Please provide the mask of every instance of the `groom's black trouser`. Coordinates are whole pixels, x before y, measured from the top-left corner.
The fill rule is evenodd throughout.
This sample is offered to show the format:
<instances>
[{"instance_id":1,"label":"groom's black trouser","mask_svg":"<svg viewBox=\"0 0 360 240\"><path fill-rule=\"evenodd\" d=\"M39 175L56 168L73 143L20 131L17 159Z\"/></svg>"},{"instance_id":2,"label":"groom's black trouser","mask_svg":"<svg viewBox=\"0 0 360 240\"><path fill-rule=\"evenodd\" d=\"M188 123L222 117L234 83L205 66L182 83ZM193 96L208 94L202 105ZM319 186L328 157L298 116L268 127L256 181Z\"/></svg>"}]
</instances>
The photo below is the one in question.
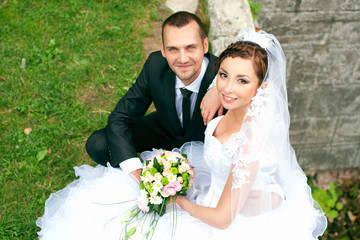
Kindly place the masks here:
<instances>
[{"instance_id":1,"label":"groom's black trouser","mask_svg":"<svg viewBox=\"0 0 360 240\"><path fill-rule=\"evenodd\" d=\"M162 126L156 112L150 114L143 117L135 126L131 128L133 136L133 143L137 152L140 152L148 150L152 150L154 148L160 148L168 150L171 150L176 147L180 147L184 142L183 140L170 135ZM93 160L99 164L106 166L107 162L110 162L110 154L107 142L106 133L105 128L94 132L88 139L86 145L86 149L89 155Z\"/></svg>"}]
</instances>

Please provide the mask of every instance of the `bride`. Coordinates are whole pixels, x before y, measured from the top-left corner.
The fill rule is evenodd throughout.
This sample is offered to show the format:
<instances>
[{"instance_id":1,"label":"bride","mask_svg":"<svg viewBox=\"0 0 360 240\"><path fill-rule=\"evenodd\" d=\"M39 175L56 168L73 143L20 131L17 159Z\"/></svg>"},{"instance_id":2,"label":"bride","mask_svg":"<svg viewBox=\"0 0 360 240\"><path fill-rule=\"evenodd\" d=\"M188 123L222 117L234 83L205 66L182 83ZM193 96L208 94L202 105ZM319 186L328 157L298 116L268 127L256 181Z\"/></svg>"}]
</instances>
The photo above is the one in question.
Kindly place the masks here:
<instances>
[{"instance_id":1,"label":"bride","mask_svg":"<svg viewBox=\"0 0 360 240\"><path fill-rule=\"evenodd\" d=\"M153 239L297 239L318 239L326 229L327 221L323 212L311 196L311 190L306 181L306 177L297 162L294 151L289 142L289 117L286 87L286 64L284 55L279 42L274 36L263 31L257 32L250 31L239 33L234 42L219 55L216 85L221 103L229 111L223 116L219 116L210 122L205 133L205 143L195 142L186 143L178 150L188 155L190 161L195 169L194 183L187 197L181 196L176 197L177 211L177 225L175 234L171 236L169 226L172 215L168 213L161 217L155 230ZM84 165L75 168L78 179L59 192L52 194L46 202L44 216L38 219L37 224L41 229L39 239L119 239L123 225L122 221L129 209L136 204L132 201L121 204L115 203L137 198L139 194L138 182L120 170L115 168L98 166L94 168ZM130 239L145 239L141 231L137 231ZM144 160L154 152L149 151L142 154Z\"/></svg>"}]
</instances>

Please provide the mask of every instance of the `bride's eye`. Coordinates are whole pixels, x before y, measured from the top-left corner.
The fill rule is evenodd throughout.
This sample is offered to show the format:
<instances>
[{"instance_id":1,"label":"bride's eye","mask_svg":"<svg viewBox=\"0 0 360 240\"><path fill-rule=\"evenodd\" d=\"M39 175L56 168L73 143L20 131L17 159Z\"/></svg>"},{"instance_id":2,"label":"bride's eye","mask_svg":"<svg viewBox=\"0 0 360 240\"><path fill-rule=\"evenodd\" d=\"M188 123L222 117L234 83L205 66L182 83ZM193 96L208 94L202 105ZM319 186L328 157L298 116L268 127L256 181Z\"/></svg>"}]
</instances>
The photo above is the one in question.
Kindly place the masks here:
<instances>
[{"instance_id":1,"label":"bride's eye","mask_svg":"<svg viewBox=\"0 0 360 240\"><path fill-rule=\"evenodd\" d=\"M227 77L226 73L222 72L219 72L219 76L222 78L227 78Z\"/></svg>"},{"instance_id":2,"label":"bride's eye","mask_svg":"<svg viewBox=\"0 0 360 240\"><path fill-rule=\"evenodd\" d=\"M244 79L238 79L237 81L240 83L244 83L244 84L248 83L248 81Z\"/></svg>"}]
</instances>

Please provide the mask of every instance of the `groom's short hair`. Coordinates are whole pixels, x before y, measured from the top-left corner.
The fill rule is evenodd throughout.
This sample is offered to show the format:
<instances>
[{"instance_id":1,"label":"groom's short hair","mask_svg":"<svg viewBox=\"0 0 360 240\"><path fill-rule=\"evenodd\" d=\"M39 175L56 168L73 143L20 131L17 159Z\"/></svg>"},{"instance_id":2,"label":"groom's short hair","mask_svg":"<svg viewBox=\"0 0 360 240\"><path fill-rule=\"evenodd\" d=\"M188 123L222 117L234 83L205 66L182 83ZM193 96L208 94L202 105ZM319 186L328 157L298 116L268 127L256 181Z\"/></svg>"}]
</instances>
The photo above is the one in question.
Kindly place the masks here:
<instances>
[{"instance_id":1,"label":"groom's short hair","mask_svg":"<svg viewBox=\"0 0 360 240\"><path fill-rule=\"evenodd\" d=\"M173 26L180 28L188 24L192 21L195 21L199 27L199 33L202 40L204 40L206 36L205 37L205 32L204 27L199 17L192 13L184 11L180 11L175 13L170 16L163 22L162 27L162 42L164 45L164 29L166 25Z\"/></svg>"}]
</instances>

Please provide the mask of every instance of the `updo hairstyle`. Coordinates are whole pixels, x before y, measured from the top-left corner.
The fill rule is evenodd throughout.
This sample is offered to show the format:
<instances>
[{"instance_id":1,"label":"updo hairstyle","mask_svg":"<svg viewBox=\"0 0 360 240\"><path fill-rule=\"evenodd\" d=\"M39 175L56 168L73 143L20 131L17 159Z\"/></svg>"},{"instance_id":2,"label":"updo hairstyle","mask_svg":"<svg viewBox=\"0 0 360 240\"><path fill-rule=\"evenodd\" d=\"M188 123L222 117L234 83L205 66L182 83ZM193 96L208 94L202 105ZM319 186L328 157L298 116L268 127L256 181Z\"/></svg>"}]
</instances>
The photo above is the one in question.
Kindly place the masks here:
<instances>
[{"instance_id":1,"label":"updo hairstyle","mask_svg":"<svg viewBox=\"0 0 360 240\"><path fill-rule=\"evenodd\" d=\"M223 60L229 57L235 58L240 57L244 59L252 59L253 64L254 68L256 74L259 79L259 86L261 85L265 77L268 64L267 54L266 50L262 48L258 45L254 43L250 42L243 41L239 41L229 45L220 55L216 66L218 71Z\"/></svg>"}]
</instances>

